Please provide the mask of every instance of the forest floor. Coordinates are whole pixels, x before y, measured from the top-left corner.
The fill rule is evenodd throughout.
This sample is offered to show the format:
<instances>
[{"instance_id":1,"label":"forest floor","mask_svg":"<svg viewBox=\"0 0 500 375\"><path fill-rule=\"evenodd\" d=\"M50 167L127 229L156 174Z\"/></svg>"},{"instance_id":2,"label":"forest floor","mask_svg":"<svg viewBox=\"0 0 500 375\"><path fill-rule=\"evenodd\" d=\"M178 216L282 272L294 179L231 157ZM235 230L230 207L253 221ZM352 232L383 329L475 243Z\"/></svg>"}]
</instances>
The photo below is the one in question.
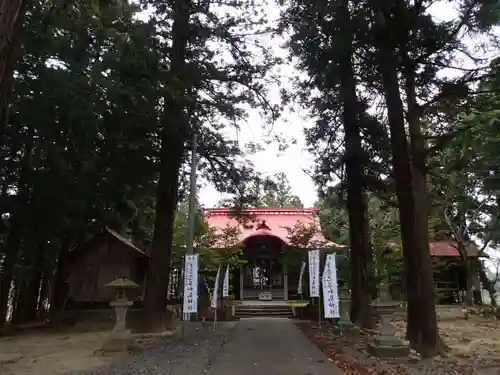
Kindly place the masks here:
<instances>
[{"instance_id":1,"label":"forest floor","mask_svg":"<svg viewBox=\"0 0 500 375\"><path fill-rule=\"evenodd\" d=\"M0 373L8 375L29 375L50 374L56 375L87 371L108 365L113 362L127 358L129 354L121 354L103 355L100 349L106 337L111 331L107 330L95 330L84 332L71 329L54 331L48 330L39 330L11 336L0 338ZM172 336L175 332L167 332L162 335L135 335L136 342L139 350L143 349L168 336Z\"/></svg>"},{"instance_id":2,"label":"forest floor","mask_svg":"<svg viewBox=\"0 0 500 375\"><path fill-rule=\"evenodd\" d=\"M308 337L328 356L330 360L343 370L346 375L390 375L394 374L415 375L437 374L484 375L500 374L500 321L473 316L468 319L460 318L447 319L439 321L440 334L451 350L447 357L441 357L423 361L413 350L409 358L402 360L380 360L367 353L367 344L373 340L378 333L374 330L362 330L356 333L341 335L337 328L331 324L324 322L321 326L316 323L297 323L304 333ZM393 323L399 337L404 338L406 327L405 320L395 320Z\"/></svg>"}]
</instances>

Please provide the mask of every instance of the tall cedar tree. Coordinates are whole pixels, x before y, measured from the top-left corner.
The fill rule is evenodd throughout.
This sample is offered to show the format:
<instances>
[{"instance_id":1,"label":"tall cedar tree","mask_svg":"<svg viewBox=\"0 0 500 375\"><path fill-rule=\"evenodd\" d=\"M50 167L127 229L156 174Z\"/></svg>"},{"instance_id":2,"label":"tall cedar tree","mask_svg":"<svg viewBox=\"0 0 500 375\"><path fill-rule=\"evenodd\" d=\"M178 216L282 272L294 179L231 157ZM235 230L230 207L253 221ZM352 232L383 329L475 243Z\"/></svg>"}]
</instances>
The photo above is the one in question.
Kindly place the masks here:
<instances>
[{"instance_id":1,"label":"tall cedar tree","mask_svg":"<svg viewBox=\"0 0 500 375\"><path fill-rule=\"evenodd\" d=\"M25 0L5 0L0 3L0 141L3 136L5 126L7 125L7 120L10 96L12 86L14 70L20 54L20 43L19 38L25 11Z\"/></svg>"},{"instance_id":2,"label":"tall cedar tree","mask_svg":"<svg viewBox=\"0 0 500 375\"><path fill-rule=\"evenodd\" d=\"M168 286L174 224L179 184L179 177L184 151L184 144L189 133L189 125L186 113L187 102L187 92L191 87L186 87L187 71L186 53L188 45L190 29L189 20L193 4L189 1L177 0L173 2L172 25L172 43L170 51L170 67L167 78L169 87L164 98L164 109L161 133L160 167L156 198L154 233L150 253L150 264L147 276L146 289L144 300L145 324L149 325L148 329L154 330L163 328L163 321L166 308L166 293Z\"/></svg>"},{"instance_id":3,"label":"tall cedar tree","mask_svg":"<svg viewBox=\"0 0 500 375\"><path fill-rule=\"evenodd\" d=\"M292 30L292 35L289 45L292 53L299 58L300 67L306 71L312 79L299 83L300 97L302 101L319 118L316 127L308 131L308 142L312 148L316 148L321 141L327 139L327 152L321 152L317 159L317 168L319 172L319 184L328 181L332 172L338 166L336 162L332 162L332 156L338 148L335 141L340 125L344 126L345 155L342 159L345 164L347 183L347 202L349 214L349 236L352 298L351 319L366 327L371 325L371 316L369 306L370 294L369 285L372 254L370 240L364 170L364 155L362 147L360 131L360 109L364 107L358 101L353 66L353 45L354 27L347 2L340 1L334 4L291 2L284 13L283 26ZM319 90L318 95L310 96L310 90Z\"/></svg>"},{"instance_id":4,"label":"tall cedar tree","mask_svg":"<svg viewBox=\"0 0 500 375\"><path fill-rule=\"evenodd\" d=\"M427 214L422 220L422 210L426 213L422 194L426 194L420 185L416 188L412 170L410 150L406 133L404 111L400 93L400 84L398 78L398 62L396 53L397 41L397 35L391 27L393 19L392 9L382 4L375 2L374 7L375 13L375 23L374 32L377 51L377 62L382 81L390 131L394 177L398 202L405 268L406 291L408 304L407 314L408 326L407 336L412 346L418 350L423 357L432 357L441 351L435 308L435 298L428 239L427 224Z\"/></svg>"},{"instance_id":5,"label":"tall cedar tree","mask_svg":"<svg viewBox=\"0 0 500 375\"><path fill-rule=\"evenodd\" d=\"M241 104L258 107L275 118L276 108L265 100L264 78L275 60L264 53L265 61L261 63L254 60L247 46L248 39L258 32L257 27L264 25L258 2L238 2L230 5L236 15L224 11L227 4L220 5L218 1L196 2L175 0L167 3L151 1L156 7L155 20L159 22L161 32L168 29L169 42L162 44L163 54L168 62L161 129L160 169L156 200L154 233L151 248L150 268L147 277L144 307L147 328L154 330L163 328L172 251L172 243L175 214L178 201L179 179L184 160L193 132L198 132L199 146L198 151L206 160L212 175L218 177L217 187L227 191L233 186L239 186L250 174L248 166L238 169L229 156L237 154L237 144L227 142L219 134L226 121L236 126L236 121L245 117L246 113ZM252 46L259 48L259 42L252 39ZM228 58L219 59L223 54L230 54Z\"/></svg>"},{"instance_id":6,"label":"tall cedar tree","mask_svg":"<svg viewBox=\"0 0 500 375\"><path fill-rule=\"evenodd\" d=\"M344 32L340 33L335 55L338 62L338 68L340 76L339 95L342 106L342 115L344 128L347 192L347 206L349 217L349 243L351 252L350 257L352 297L351 314L351 320L365 327L371 327L371 312L369 306L370 298L368 276L371 268L372 246L370 241L367 197L365 187L362 141L360 131L360 108L356 92L356 87L353 63L353 26L354 21L351 17L349 9L349 1L340 1L338 6L339 26Z\"/></svg>"},{"instance_id":7,"label":"tall cedar tree","mask_svg":"<svg viewBox=\"0 0 500 375\"><path fill-rule=\"evenodd\" d=\"M2 149L6 156L1 167L2 201L10 215L1 217L0 239L3 258L2 269L1 315L3 324L10 290L14 323L23 323L45 313L49 302L54 313L63 308L67 297L67 255L70 248L100 230L104 224L121 222L119 228L132 230L131 221L142 221L148 210L147 197L151 197L154 178L155 141L157 90L150 82L158 82L154 48L147 37L151 29L143 23L132 21L133 7L106 5L96 9L91 3L82 2L72 5L49 7L43 2L30 2L23 30L24 53L15 78L13 99L16 104L9 117Z\"/></svg>"}]
</instances>

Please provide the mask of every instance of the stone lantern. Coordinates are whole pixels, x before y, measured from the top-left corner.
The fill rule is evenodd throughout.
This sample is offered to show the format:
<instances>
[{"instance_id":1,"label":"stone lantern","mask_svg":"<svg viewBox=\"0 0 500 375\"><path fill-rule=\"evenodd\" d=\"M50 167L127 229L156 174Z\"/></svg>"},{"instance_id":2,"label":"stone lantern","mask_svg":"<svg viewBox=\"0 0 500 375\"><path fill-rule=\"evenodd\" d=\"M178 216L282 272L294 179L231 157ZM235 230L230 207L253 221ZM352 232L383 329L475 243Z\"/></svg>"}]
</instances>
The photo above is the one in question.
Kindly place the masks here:
<instances>
[{"instance_id":1,"label":"stone lantern","mask_svg":"<svg viewBox=\"0 0 500 375\"><path fill-rule=\"evenodd\" d=\"M397 309L401 305L400 301L391 300L389 290L389 286L385 283L381 283L379 287L379 297L374 301L370 305L381 319L381 331L379 336L375 341L375 342L368 345L368 351L373 355L382 358L394 358L405 357L409 355L409 342L396 338L394 328L392 325L391 321Z\"/></svg>"},{"instance_id":2,"label":"stone lantern","mask_svg":"<svg viewBox=\"0 0 500 375\"><path fill-rule=\"evenodd\" d=\"M114 309L116 318L115 325L111 334L107 338L103 346L103 351L126 351L132 349L134 345L134 341L130 331L126 327L126 317L128 309L134 302L127 299L127 291L138 288L140 286L133 281L126 278L118 278L113 281L105 285L105 286L114 290L116 294L116 300L109 303Z\"/></svg>"}]
</instances>

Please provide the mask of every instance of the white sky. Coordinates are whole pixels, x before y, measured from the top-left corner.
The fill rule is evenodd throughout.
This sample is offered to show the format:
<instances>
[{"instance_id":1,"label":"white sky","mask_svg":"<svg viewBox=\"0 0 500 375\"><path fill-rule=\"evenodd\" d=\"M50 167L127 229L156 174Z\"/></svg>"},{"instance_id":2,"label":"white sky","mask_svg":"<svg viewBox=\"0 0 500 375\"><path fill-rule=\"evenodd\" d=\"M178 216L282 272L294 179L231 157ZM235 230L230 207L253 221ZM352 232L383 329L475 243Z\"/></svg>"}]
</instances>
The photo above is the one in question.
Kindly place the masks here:
<instances>
[{"instance_id":1,"label":"white sky","mask_svg":"<svg viewBox=\"0 0 500 375\"><path fill-rule=\"evenodd\" d=\"M309 117L306 109L295 106L293 112L287 110L283 115L273 126L273 132L295 138L297 142L289 147L285 152L279 152L277 145L266 146L266 150L250 157L256 170L266 175L272 175L282 171L287 176L294 194L299 196L305 207L311 207L317 201L317 189L311 178L305 171L311 170L314 165L314 157L305 150L304 128L314 126L314 119ZM241 124L241 130L237 137L242 145L248 142L261 142L268 134L269 124L261 117L257 111L250 111L249 122ZM450 20L458 15L449 2L438 1L429 8L429 12L438 20ZM199 193L200 203L206 207L214 207L222 197L210 184L204 183ZM280 71L282 75L282 86L291 87L291 78L299 74L299 73L290 62L280 67ZM287 51L280 47L285 40L274 37L262 40L279 56L287 56ZM279 18L279 10L272 0L267 12L270 20ZM267 98L273 103L279 100L278 87L271 87ZM464 65L470 65L467 61L463 61Z\"/></svg>"},{"instance_id":2,"label":"white sky","mask_svg":"<svg viewBox=\"0 0 500 375\"><path fill-rule=\"evenodd\" d=\"M312 206L317 199L317 189L312 180L305 171L313 169L313 157L305 149L304 128L314 126L314 120L308 116L306 109L295 106L293 111L285 111L282 117L273 124L269 124L259 114L257 110L250 110L248 121L239 123L239 132L233 131L234 135L242 147L247 143L252 142L261 144L275 134L283 134L288 138L294 138L298 142L289 145L286 151L280 152L276 143L265 145L265 150L249 157L256 170L263 175L271 175L281 172L285 173L291 185L293 194L298 195L306 207ZM222 197L212 185L201 179L202 188L199 192L200 203L206 207L214 207ZM439 1L432 5L429 11L437 20L452 20L458 14L449 2ZM281 87L291 87L291 78L300 73L289 63L281 66L277 69L281 77ZM263 43L271 48L274 54L284 57L288 54L281 46L285 41L276 36L259 38ZM270 20L276 20L279 16L279 10L273 0L269 0L266 12ZM275 103L279 102L279 87L275 85L269 88L268 101ZM466 66L471 64L467 61L461 61Z\"/></svg>"},{"instance_id":3,"label":"white sky","mask_svg":"<svg viewBox=\"0 0 500 375\"><path fill-rule=\"evenodd\" d=\"M290 144L286 151L280 152L276 143L264 144L265 150L249 157L256 170L264 175L270 176L282 172L286 175L292 188L292 193L299 196L305 207L312 206L317 199L316 188L312 180L304 170L310 170L313 165L313 158L305 150L304 128L314 124L313 119L308 118L306 111L295 105L293 112L288 110L283 113L282 117L273 124L269 124L260 115L257 110L250 110L248 121L241 123L237 138L242 146L248 142L261 143L275 135L282 134L287 138L296 138L296 144ZM200 203L206 207L214 207L222 197L210 184L204 183L199 195ZM275 55L281 57L287 57L287 52L279 46L284 43L284 39L269 35L258 39L266 46L270 47ZM284 64L274 70L281 78L281 86L291 88L291 78L298 73L291 64ZM272 0L265 11L270 22L276 21L279 16L279 11ZM269 88L268 100L272 103L279 103L279 85L274 85Z\"/></svg>"}]
</instances>

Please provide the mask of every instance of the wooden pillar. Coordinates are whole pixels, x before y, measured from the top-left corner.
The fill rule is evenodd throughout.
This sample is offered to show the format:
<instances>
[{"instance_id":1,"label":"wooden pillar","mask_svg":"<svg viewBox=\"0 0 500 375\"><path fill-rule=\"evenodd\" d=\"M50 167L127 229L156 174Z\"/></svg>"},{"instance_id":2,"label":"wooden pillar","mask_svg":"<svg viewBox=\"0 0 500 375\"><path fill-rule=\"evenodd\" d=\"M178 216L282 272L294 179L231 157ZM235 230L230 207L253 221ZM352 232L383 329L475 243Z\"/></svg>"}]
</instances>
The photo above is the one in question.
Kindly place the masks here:
<instances>
[{"instance_id":1,"label":"wooden pillar","mask_svg":"<svg viewBox=\"0 0 500 375\"><path fill-rule=\"evenodd\" d=\"M283 272L283 276L284 292L284 300L287 301L288 299L288 273L286 267L285 267Z\"/></svg>"},{"instance_id":2,"label":"wooden pillar","mask_svg":"<svg viewBox=\"0 0 500 375\"><path fill-rule=\"evenodd\" d=\"M239 284L240 290L240 300L243 300L244 298L244 265L242 264L239 265L240 269L239 276L240 286Z\"/></svg>"}]
</instances>

